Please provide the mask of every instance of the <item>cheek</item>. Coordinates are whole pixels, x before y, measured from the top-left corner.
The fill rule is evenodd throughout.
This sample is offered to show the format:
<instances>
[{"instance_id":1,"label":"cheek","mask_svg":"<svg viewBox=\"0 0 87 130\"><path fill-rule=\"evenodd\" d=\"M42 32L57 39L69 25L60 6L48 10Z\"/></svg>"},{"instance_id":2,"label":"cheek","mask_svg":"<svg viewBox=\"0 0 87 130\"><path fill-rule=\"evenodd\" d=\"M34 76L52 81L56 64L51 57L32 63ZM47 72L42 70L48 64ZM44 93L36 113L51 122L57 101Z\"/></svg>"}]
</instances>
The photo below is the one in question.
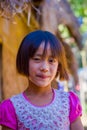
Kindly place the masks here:
<instances>
[{"instance_id":1,"label":"cheek","mask_svg":"<svg viewBox=\"0 0 87 130\"><path fill-rule=\"evenodd\" d=\"M58 65L56 65L52 67L52 71L54 74L55 75L56 74L58 69Z\"/></svg>"},{"instance_id":2,"label":"cheek","mask_svg":"<svg viewBox=\"0 0 87 130\"><path fill-rule=\"evenodd\" d=\"M34 77L35 73L35 71L33 67L31 67L33 66L29 67L29 77L30 79Z\"/></svg>"},{"instance_id":3,"label":"cheek","mask_svg":"<svg viewBox=\"0 0 87 130\"><path fill-rule=\"evenodd\" d=\"M31 73L31 76L34 72L35 74L38 69L38 66L35 64L33 63L29 65L29 76Z\"/></svg>"},{"instance_id":4,"label":"cheek","mask_svg":"<svg viewBox=\"0 0 87 130\"><path fill-rule=\"evenodd\" d=\"M32 64L30 67L29 65L29 74L33 73L33 72L35 68Z\"/></svg>"},{"instance_id":5,"label":"cheek","mask_svg":"<svg viewBox=\"0 0 87 130\"><path fill-rule=\"evenodd\" d=\"M30 62L28 67L29 75L30 76L33 70L33 64Z\"/></svg>"}]
</instances>

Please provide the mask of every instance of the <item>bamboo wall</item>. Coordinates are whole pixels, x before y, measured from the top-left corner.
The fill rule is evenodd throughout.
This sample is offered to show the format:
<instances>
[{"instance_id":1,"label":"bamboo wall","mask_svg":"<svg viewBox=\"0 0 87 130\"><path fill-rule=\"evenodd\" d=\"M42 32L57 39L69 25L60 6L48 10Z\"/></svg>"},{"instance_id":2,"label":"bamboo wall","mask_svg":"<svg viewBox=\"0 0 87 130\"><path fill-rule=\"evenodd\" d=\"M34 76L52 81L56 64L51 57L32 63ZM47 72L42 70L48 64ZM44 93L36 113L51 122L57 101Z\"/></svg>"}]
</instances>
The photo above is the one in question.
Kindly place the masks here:
<instances>
[{"instance_id":1,"label":"bamboo wall","mask_svg":"<svg viewBox=\"0 0 87 130\"><path fill-rule=\"evenodd\" d=\"M5 99L11 97L13 95L21 92L26 88L27 84L27 78L18 74L16 70L16 68L15 64L17 51L21 41L25 35L33 30L38 29L38 27L39 27L37 23L34 23L34 17L31 18L31 22L32 22L28 28L27 23L26 17L24 20L22 17L17 17L17 15L14 19L14 21L10 21L2 18L0 18L0 36L2 40L2 47L3 45L2 54L2 73L3 85L1 86L3 91L3 99Z\"/></svg>"}]
</instances>

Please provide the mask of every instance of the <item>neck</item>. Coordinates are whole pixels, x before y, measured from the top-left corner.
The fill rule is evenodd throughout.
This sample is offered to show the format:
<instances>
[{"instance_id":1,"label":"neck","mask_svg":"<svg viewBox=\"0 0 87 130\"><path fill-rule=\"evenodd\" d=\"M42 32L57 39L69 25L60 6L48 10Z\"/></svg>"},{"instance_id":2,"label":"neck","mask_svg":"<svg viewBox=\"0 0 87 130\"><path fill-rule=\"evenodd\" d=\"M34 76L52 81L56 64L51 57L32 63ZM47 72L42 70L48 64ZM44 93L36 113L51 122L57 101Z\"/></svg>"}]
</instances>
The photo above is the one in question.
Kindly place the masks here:
<instances>
[{"instance_id":1,"label":"neck","mask_svg":"<svg viewBox=\"0 0 87 130\"><path fill-rule=\"evenodd\" d=\"M49 85L45 87L41 87L37 86L33 83L30 81L29 80L29 84L28 87L25 92L26 92L27 95L34 95L32 94L39 95L46 95L50 93L52 93L51 83L50 85L49 83Z\"/></svg>"}]
</instances>

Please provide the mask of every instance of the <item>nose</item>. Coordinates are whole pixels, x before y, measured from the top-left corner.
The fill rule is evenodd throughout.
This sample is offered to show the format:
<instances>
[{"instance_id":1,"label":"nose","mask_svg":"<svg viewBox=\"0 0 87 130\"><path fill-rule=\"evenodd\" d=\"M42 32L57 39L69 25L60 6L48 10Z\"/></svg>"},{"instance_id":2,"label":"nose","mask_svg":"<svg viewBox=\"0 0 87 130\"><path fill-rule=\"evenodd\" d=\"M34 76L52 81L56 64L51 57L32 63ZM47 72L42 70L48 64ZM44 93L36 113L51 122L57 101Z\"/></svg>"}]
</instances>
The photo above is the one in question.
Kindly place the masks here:
<instances>
[{"instance_id":1,"label":"nose","mask_svg":"<svg viewBox=\"0 0 87 130\"><path fill-rule=\"evenodd\" d=\"M44 72L47 72L49 70L49 66L47 62L48 61L43 61L40 67L40 70Z\"/></svg>"}]
</instances>

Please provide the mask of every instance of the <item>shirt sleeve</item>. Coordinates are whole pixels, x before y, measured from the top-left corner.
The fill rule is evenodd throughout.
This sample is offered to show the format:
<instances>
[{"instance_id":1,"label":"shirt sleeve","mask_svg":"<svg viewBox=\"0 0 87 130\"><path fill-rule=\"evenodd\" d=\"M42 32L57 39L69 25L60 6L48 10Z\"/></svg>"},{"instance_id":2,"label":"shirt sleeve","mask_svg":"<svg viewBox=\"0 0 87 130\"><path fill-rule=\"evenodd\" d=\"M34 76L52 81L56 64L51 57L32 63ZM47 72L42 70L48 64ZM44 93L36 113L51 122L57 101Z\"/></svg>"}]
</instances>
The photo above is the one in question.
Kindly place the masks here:
<instances>
[{"instance_id":1,"label":"shirt sleeve","mask_svg":"<svg viewBox=\"0 0 87 130\"><path fill-rule=\"evenodd\" d=\"M70 122L71 123L77 119L78 117L82 115L82 109L80 101L78 97L75 93L71 92L69 92L70 96L69 95L70 101L70 112L69 116Z\"/></svg>"},{"instance_id":2,"label":"shirt sleeve","mask_svg":"<svg viewBox=\"0 0 87 130\"><path fill-rule=\"evenodd\" d=\"M17 120L14 108L11 101L9 100L11 99L6 99L8 100L4 100L0 105L0 125L3 125L12 129L13 130L17 130Z\"/></svg>"}]
</instances>

